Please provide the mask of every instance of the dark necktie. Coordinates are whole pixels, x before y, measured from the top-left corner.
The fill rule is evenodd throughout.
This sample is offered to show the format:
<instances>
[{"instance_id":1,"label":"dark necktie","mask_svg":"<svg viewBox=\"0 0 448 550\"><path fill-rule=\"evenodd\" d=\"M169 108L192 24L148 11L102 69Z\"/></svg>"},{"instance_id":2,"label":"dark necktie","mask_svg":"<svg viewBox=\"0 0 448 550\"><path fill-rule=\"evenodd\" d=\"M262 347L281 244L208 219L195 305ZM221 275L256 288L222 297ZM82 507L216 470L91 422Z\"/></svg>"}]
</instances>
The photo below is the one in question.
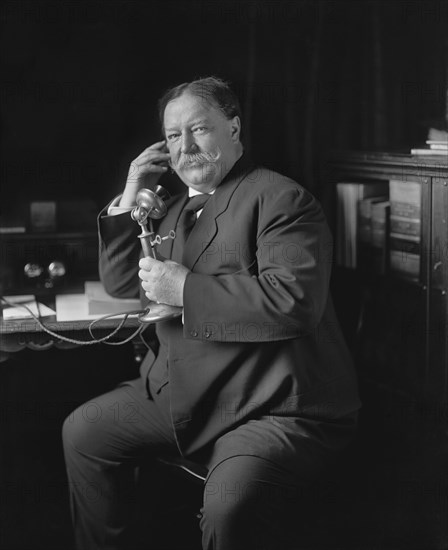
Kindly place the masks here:
<instances>
[{"instance_id":1,"label":"dark necktie","mask_svg":"<svg viewBox=\"0 0 448 550\"><path fill-rule=\"evenodd\" d=\"M182 261L185 245L192 229L197 219L197 212L202 209L211 195L207 194L198 194L200 195L195 195L190 198L184 207L179 217L175 232L176 234L173 245L172 259L182 264Z\"/></svg>"}]
</instances>

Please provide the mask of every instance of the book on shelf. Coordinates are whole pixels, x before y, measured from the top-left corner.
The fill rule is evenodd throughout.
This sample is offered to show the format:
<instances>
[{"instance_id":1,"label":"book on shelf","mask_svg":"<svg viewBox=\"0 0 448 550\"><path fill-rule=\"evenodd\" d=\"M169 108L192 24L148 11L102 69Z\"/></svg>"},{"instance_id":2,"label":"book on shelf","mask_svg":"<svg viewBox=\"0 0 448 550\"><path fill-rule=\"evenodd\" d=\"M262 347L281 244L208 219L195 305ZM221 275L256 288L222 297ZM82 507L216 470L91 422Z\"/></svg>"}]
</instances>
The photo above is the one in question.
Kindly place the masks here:
<instances>
[{"instance_id":1,"label":"book on shelf","mask_svg":"<svg viewBox=\"0 0 448 550\"><path fill-rule=\"evenodd\" d=\"M431 127L428 131L428 140L431 141L437 141L448 142L448 131L439 129L438 128Z\"/></svg>"},{"instance_id":2,"label":"book on shelf","mask_svg":"<svg viewBox=\"0 0 448 550\"><path fill-rule=\"evenodd\" d=\"M371 220L372 226L372 246L382 246L388 236L389 223L390 217L390 200L382 201L375 202L372 206L372 216Z\"/></svg>"},{"instance_id":3,"label":"book on shelf","mask_svg":"<svg viewBox=\"0 0 448 550\"><path fill-rule=\"evenodd\" d=\"M421 233L421 220L414 218L408 218L404 216L390 215L390 232L395 233L408 235L410 239L410 237L415 237L419 238Z\"/></svg>"},{"instance_id":4,"label":"book on shelf","mask_svg":"<svg viewBox=\"0 0 448 550\"><path fill-rule=\"evenodd\" d=\"M370 244L372 243L372 216L374 203L387 201L388 195L382 196L374 196L363 199L358 202L358 242Z\"/></svg>"},{"instance_id":5,"label":"book on shelf","mask_svg":"<svg viewBox=\"0 0 448 550\"><path fill-rule=\"evenodd\" d=\"M358 234L357 238L358 256L358 267L367 273L384 273L386 269L387 259L386 255L387 243L387 237L386 228L388 216L388 210L389 204L387 195L364 198L358 202Z\"/></svg>"},{"instance_id":6,"label":"book on shelf","mask_svg":"<svg viewBox=\"0 0 448 550\"><path fill-rule=\"evenodd\" d=\"M390 180L389 185L389 192L391 207L391 218L394 216L420 221L421 217L421 184L415 181L397 180Z\"/></svg>"},{"instance_id":7,"label":"book on shelf","mask_svg":"<svg viewBox=\"0 0 448 550\"><path fill-rule=\"evenodd\" d=\"M428 132L428 137L425 144L429 147L423 148L417 147L411 149L411 154L416 155L425 156L446 156L448 159L448 132L444 130L440 130L435 128L430 128Z\"/></svg>"},{"instance_id":8,"label":"book on shelf","mask_svg":"<svg viewBox=\"0 0 448 550\"><path fill-rule=\"evenodd\" d=\"M448 150L446 149L424 148L413 148L411 149L411 153L412 155L421 156L444 156L448 158Z\"/></svg>"},{"instance_id":9,"label":"book on shelf","mask_svg":"<svg viewBox=\"0 0 448 550\"><path fill-rule=\"evenodd\" d=\"M372 211L371 220L372 228L371 239L373 271L378 274L386 274L389 268L389 238L390 216L390 201L386 200L372 203Z\"/></svg>"},{"instance_id":10,"label":"book on shelf","mask_svg":"<svg viewBox=\"0 0 448 550\"><path fill-rule=\"evenodd\" d=\"M425 144L429 145L430 149L437 150L441 150L448 151L448 140L427 140Z\"/></svg>"},{"instance_id":11,"label":"book on shelf","mask_svg":"<svg viewBox=\"0 0 448 550\"><path fill-rule=\"evenodd\" d=\"M85 281L85 294L87 298L88 308L88 314L113 314L124 313L137 310L141 310L141 304L139 298L116 298L109 295L104 288L100 281Z\"/></svg>"},{"instance_id":12,"label":"book on shelf","mask_svg":"<svg viewBox=\"0 0 448 550\"><path fill-rule=\"evenodd\" d=\"M388 188L387 182L371 182L367 183L345 182L340 182L336 184L337 204L337 224L336 247L336 262L340 267L355 268L358 266L358 244L359 202L371 197L382 197L387 196ZM364 235L370 231L363 228L362 231Z\"/></svg>"},{"instance_id":13,"label":"book on shelf","mask_svg":"<svg viewBox=\"0 0 448 550\"><path fill-rule=\"evenodd\" d=\"M390 270L398 276L414 281L418 281L420 274L421 252L421 183L413 181L391 180L389 184L390 190L390 253Z\"/></svg>"},{"instance_id":14,"label":"book on shelf","mask_svg":"<svg viewBox=\"0 0 448 550\"><path fill-rule=\"evenodd\" d=\"M391 233L389 237L390 248L399 251L411 254L415 254L419 255L421 251L421 240L410 240L407 235L400 234L396 233Z\"/></svg>"}]
</instances>

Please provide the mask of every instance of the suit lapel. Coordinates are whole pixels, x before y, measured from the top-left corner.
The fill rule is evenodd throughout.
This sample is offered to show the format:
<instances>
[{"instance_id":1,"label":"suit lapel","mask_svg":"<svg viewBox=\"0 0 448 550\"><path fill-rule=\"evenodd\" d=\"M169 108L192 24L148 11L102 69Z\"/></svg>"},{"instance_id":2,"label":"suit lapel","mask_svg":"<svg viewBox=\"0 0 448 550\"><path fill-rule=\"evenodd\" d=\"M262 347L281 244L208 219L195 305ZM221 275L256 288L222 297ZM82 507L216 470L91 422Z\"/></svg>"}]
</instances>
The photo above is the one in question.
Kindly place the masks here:
<instances>
[{"instance_id":1,"label":"suit lapel","mask_svg":"<svg viewBox=\"0 0 448 550\"><path fill-rule=\"evenodd\" d=\"M240 183L253 166L247 155L243 155L235 164L211 197L207 202L201 214L193 228L186 243L183 258L183 263L188 269L192 270L201 256L208 248L218 232L218 217L227 210L231 197Z\"/></svg>"}]
</instances>

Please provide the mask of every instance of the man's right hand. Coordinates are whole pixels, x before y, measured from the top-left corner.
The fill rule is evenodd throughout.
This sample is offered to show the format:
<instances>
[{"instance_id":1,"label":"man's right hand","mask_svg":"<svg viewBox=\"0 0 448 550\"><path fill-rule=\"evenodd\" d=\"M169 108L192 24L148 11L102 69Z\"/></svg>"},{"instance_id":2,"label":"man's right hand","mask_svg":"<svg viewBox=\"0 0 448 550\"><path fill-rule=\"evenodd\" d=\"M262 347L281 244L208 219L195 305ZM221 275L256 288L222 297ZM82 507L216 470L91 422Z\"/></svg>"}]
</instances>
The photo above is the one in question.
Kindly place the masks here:
<instances>
[{"instance_id":1,"label":"man's right hand","mask_svg":"<svg viewBox=\"0 0 448 550\"><path fill-rule=\"evenodd\" d=\"M138 192L143 186L146 176L150 175L149 182L151 186L156 185L162 174L168 170L167 163L171 156L167 151L165 140L153 144L147 148L135 159L131 162L125 188L120 203L120 207L133 207L136 203L136 196Z\"/></svg>"}]
</instances>

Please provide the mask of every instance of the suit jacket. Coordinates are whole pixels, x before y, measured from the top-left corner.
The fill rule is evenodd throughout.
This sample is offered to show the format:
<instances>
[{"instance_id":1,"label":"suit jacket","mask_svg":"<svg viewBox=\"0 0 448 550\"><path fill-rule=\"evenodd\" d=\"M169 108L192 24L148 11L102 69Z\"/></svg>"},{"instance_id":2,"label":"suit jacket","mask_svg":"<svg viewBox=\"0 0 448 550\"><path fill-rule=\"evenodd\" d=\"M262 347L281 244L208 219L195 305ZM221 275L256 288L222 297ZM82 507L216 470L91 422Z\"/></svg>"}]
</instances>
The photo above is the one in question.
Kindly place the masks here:
<instances>
[{"instance_id":1,"label":"suit jacket","mask_svg":"<svg viewBox=\"0 0 448 550\"><path fill-rule=\"evenodd\" d=\"M187 277L184 289L184 317L156 324L156 332L160 347L157 353L148 353L140 372L156 391L169 382L172 419L180 451L186 454L194 452L245 422L262 417L314 419L332 421L351 414L360 407L352 361L340 330L329 293L329 282L332 264L332 238L319 203L310 193L297 183L277 173L256 166L243 154L206 204L191 233L184 250L184 263L191 271ZM107 291L114 296L125 297L136 296L139 290L138 261L141 251L138 226L127 213L116 216L100 216L100 275ZM161 220L158 230L163 237L173 228L188 197L186 193L171 199L166 217ZM163 256L170 258L173 240L166 240L158 249Z\"/></svg>"}]
</instances>

